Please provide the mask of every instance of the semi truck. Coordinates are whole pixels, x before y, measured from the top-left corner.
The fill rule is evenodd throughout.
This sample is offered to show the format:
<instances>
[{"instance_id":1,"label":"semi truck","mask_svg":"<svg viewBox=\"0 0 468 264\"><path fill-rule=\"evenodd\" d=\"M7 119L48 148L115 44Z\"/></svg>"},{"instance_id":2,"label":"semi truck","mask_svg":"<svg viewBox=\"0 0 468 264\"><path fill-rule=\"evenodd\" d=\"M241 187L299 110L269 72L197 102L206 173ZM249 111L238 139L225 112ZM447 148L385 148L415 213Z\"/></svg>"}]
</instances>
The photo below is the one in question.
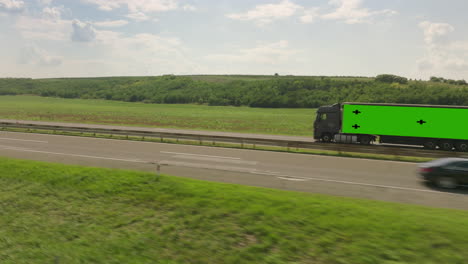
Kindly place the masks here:
<instances>
[{"instance_id":1,"label":"semi truck","mask_svg":"<svg viewBox=\"0 0 468 264\"><path fill-rule=\"evenodd\" d=\"M345 102L319 107L314 125L314 138L323 142L354 143L368 145L374 142L394 144L415 145L420 145L427 149L454 150L468 152L468 106L460 106L404 104L364 103Z\"/></svg>"}]
</instances>

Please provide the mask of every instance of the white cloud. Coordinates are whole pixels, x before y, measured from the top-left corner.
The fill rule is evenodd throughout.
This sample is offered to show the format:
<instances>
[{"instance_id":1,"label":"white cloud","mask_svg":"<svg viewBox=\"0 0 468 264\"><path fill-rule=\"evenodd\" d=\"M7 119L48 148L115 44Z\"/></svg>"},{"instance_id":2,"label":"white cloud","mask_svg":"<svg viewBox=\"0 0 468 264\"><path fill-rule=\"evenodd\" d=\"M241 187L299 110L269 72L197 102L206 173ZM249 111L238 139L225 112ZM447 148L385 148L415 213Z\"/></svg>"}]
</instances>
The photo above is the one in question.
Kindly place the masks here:
<instances>
[{"instance_id":1,"label":"white cloud","mask_svg":"<svg viewBox=\"0 0 468 264\"><path fill-rule=\"evenodd\" d=\"M299 10L303 8L303 7L292 2L288 0L284 0L277 4L268 4L258 5L254 8L244 13L238 13L228 14L227 17L232 19L244 21L255 21L259 25L265 25L270 23L275 20L287 18L292 16Z\"/></svg>"},{"instance_id":2,"label":"white cloud","mask_svg":"<svg viewBox=\"0 0 468 264\"><path fill-rule=\"evenodd\" d=\"M45 5L49 5L54 1L52 0L38 0L36 1L40 3L38 4Z\"/></svg>"},{"instance_id":3,"label":"white cloud","mask_svg":"<svg viewBox=\"0 0 468 264\"><path fill-rule=\"evenodd\" d=\"M50 55L49 53L44 50L39 48L34 45L27 45L21 49L19 60L20 65L21 64L29 64L41 66L57 66L61 64L63 59L62 58L62 57Z\"/></svg>"},{"instance_id":4,"label":"white cloud","mask_svg":"<svg viewBox=\"0 0 468 264\"><path fill-rule=\"evenodd\" d=\"M213 60L225 63L233 63L237 62L248 63L271 64L279 64L290 59L292 55L296 54L299 52L290 48L288 41L282 40L277 42L271 43L259 43L256 47L247 49L240 49L238 53L208 55L206 58L210 60Z\"/></svg>"},{"instance_id":5,"label":"white cloud","mask_svg":"<svg viewBox=\"0 0 468 264\"><path fill-rule=\"evenodd\" d=\"M136 21L146 21L151 19L151 17L147 16L145 13L141 12L137 12L135 13L131 13L127 15L126 16L126 17Z\"/></svg>"},{"instance_id":6,"label":"white cloud","mask_svg":"<svg viewBox=\"0 0 468 264\"><path fill-rule=\"evenodd\" d=\"M23 10L25 5L24 1L20 0L0 0L0 11L13 12L18 12Z\"/></svg>"},{"instance_id":7,"label":"white cloud","mask_svg":"<svg viewBox=\"0 0 468 264\"><path fill-rule=\"evenodd\" d=\"M127 7L131 13L142 12L157 12L168 11L173 10L178 8L178 0L80 0L86 3L97 5L99 9L103 10L108 11L119 8Z\"/></svg>"},{"instance_id":8,"label":"white cloud","mask_svg":"<svg viewBox=\"0 0 468 264\"><path fill-rule=\"evenodd\" d=\"M67 40L69 35L71 34L71 21L59 19L41 18L35 18L27 16L19 16L16 21L16 28L25 39L41 39L61 41Z\"/></svg>"},{"instance_id":9,"label":"white cloud","mask_svg":"<svg viewBox=\"0 0 468 264\"><path fill-rule=\"evenodd\" d=\"M188 4L185 5L181 8L185 11L196 11L197 9L195 6Z\"/></svg>"},{"instance_id":10,"label":"white cloud","mask_svg":"<svg viewBox=\"0 0 468 264\"><path fill-rule=\"evenodd\" d=\"M130 75L139 75L146 74L150 75L168 73L189 73L197 64L187 55L189 51L178 38L168 37L146 33L126 36L118 32L102 30L96 31L96 44L94 48L99 48L103 50L102 55L105 61L112 61L113 74Z\"/></svg>"},{"instance_id":11,"label":"white cloud","mask_svg":"<svg viewBox=\"0 0 468 264\"><path fill-rule=\"evenodd\" d=\"M61 15L64 10L64 8L62 7L46 7L42 10L44 18L54 20L59 20L61 17Z\"/></svg>"},{"instance_id":12,"label":"white cloud","mask_svg":"<svg viewBox=\"0 0 468 264\"><path fill-rule=\"evenodd\" d=\"M417 62L419 72L428 75L435 75L450 76L450 78L459 78L456 76L466 76L466 71L468 71L468 41L464 40L460 40L454 41L450 39L451 33L455 31L455 28L451 25L447 23L435 23L428 21L419 22L419 27L423 30L424 40L426 47L425 57L420 58Z\"/></svg>"},{"instance_id":13,"label":"white cloud","mask_svg":"<svg viewBox=\"0 0 468 264\"><path fill-rule=\"evenodd\" d=\"M397 14L397 12L393 10L386 9L382 10L372 11L367 8L362 7L363 0L330 0L329 3L331 5L338 6L333 12L322 15L322 19L337 20L341 20L348 24L367 23L371 22L373 17L380 16L388 16Z\"/></svg>"},{"instance_id":14,"label":"white cloud","mask_svg":"<svg viewBox=\"0 0 468 264\"><path fill-rule=\"evenodd\" d=\"M128 21L126 20L111 20L113 21L108 20L106 21L101 21L92 23L96 26L101 27L105 27L109 28L118 27L124 26L128 24Z\"/></svg>"},{"instance_id":15,"label":"white cloud","mask_svg":"<svg viewBox=\"0 0 468 264\"><path fill-rule=\"evenodd\" d=\"M72 27L73 29L71 37L72 41L79 42L89 42L93 41L96 37L95 29L94 29L90 23L88 23L82 22L78 20L74 20L72 23Z\"/></svg>"},{"instance_id":16,"label":"white cloud","mask_svg":"<svg viewBox=\"0 0 468 264\"><path fill-rule=\"evenodd\" d=\"M300 17L300 21L303 23L312 23L320 16L318 10L319 12L319 8L311 8L306 10L305 10L303 15Z\"/></svg>"},{"instance_id":17,"label":"white cloud","mask_svg":"<svg viewBox=\"0 0 468 264\"><path fill-rule=\"evenodd\" d=\"M454 27L449 24L445 23L432 23L428 21L424 21L419 24L419 27L423 29L426 44L427 44L431 45L441 41L447 34L454 31Z\"/></svg>"}]
</instances>

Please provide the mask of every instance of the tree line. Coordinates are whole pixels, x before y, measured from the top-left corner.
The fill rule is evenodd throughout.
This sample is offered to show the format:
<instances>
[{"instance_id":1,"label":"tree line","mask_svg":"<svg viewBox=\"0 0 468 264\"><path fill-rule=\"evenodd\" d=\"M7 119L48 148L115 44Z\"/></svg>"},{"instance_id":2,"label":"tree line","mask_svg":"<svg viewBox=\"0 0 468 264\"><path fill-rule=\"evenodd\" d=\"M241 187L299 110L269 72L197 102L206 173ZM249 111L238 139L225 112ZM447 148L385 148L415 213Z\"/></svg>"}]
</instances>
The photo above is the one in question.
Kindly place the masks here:
<instances>
[{"instance_id":1,"label":"tree line","mask_svg":"<svg viewBox=\"0 0 468 264\"><path fill-rule=\"evenodd\" d=\"M324 105L340 102L402 103L415 104L468 105L468 86L443 82L409 80L403 77L392 75L380 75L375 78L331 77L324 77L272 76L268 78L237 79L232 77L225 81L211 81L189 76L180 76L168 75L155 77L127 77L81 78L34 79L24 79L6 78L0 79L0 95L22 95L26 94L53 97L68 98L97 99L164 104L183 104L187 103L198 104L282 108L314 108Z\"/></svg>"}]
</instances>

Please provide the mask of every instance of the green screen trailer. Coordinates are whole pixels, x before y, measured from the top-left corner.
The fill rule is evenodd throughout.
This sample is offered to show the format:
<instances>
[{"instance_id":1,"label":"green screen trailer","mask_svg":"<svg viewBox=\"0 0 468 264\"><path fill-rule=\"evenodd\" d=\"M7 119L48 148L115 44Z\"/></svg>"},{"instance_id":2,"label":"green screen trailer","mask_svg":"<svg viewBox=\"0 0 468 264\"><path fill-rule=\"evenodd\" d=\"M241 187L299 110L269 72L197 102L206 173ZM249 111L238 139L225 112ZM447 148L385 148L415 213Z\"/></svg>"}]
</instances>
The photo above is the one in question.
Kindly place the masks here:
<instances>
[{"instance_id":1,"label":"green screen trailer","mask_svg":"<svg viewBox=\"0 0 468 264\"><path fill-rule=\"evenodd\" d=\"M323 140L323 135L334 135L337 142L342 142L342 138L354 136L355 141L365 144L378 137L381 143L423 145L427 148L434 149L438 146L442 149L447 150L456 149L462 151L468 151L468 106L446 106L424 105L392 104L362 103L343 103L330 106L325 106L318 109L315 137ZM339 123L339 130L329 131L324 131L325 127L333 127L334 121ZM328 118L323 115L328 115Z\"/></svg>"},{"instance_id":2,"label":"green screen trailer","mask_svg":"<svg viewBox=\"0 0 468 264\"><path fill-rule=\"evenodd\" d=\"M451 148L458 142L468 141L468 107L446 106L410 105L386 104L364 104L344 103L342 109L342 133L351 134L376 135L384 139L383 141L399 141L397 143L407 143L406 137L412 142L417 141L417 143L426 143L427 147L432 148L436 145L443 147L441 143L446 143L445 148Z\"/></svg>"}]
</instances>

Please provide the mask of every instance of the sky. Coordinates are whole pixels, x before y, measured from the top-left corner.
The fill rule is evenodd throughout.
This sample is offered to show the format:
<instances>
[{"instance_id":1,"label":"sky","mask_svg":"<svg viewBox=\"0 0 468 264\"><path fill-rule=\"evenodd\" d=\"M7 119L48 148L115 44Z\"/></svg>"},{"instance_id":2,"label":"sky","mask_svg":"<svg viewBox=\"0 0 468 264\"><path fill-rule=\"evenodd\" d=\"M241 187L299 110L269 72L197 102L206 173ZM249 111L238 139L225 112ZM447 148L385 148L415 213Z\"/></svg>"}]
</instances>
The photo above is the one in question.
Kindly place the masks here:
<instances>
[{"instance_id":1,"label":"sky","mask_svg":"<svg viewBox=\"0 0 468 264\"><path fill-rule=\"evenodd\" d=\"M224 0L0 0L0 77L23 77L38 78L61 77L128 76L151 76L169 74L183 75L194 74L238 74L332 76L375 76L379 74L394 74L414 79L427 79L431 76L468 80L468 1L464 0Z\"/></svg>"}]
</instances>

